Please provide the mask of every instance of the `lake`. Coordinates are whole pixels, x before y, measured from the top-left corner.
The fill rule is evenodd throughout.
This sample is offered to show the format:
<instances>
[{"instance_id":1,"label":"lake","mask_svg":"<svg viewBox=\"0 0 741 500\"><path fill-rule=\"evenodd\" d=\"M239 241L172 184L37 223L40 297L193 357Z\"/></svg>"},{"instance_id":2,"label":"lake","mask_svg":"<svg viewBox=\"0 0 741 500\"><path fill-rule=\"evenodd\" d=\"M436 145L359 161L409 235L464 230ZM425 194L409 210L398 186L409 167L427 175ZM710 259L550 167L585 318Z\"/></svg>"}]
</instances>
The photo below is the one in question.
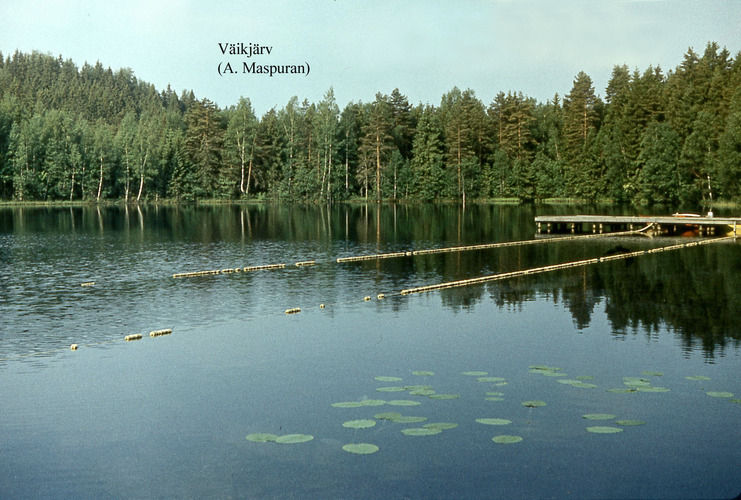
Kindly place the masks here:
<instances>
[{"instance_id":1,"label":"lake","mask_svg":"<svg viewBox=\"0 0 741 500\"><path fill-rule=\"evenodd\" d=\"M409 295L398 292L414 287L673 244L680 239L622 236L423 255L404 255L417 250L536 239L534 215L581 213L632 213L615 207L490 205L346 205L332 206L266 205L0 208L0 498L734 498L741 491L741 244L724 242L512 279ZM340 263L337 258L398 252L400 257ZM202 276L172 277L184 272L235 270Z\"/></svg>"}]
</instances>

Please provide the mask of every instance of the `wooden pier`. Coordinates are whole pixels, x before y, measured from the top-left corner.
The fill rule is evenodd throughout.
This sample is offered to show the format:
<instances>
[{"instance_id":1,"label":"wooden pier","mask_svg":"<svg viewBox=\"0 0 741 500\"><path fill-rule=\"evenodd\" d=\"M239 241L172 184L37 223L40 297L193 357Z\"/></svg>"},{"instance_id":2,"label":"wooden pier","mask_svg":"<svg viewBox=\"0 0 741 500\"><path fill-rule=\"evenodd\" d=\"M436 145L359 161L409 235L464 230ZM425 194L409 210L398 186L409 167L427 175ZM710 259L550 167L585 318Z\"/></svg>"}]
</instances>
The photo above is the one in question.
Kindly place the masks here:
<instances>
[{"instance_id":1,"label":"wooden pier","mask_svg":"<svg viewBox=\"0 0 741 500\"><path fill-rule=\"evenodd\" d=\"M575 234L592 233L599 234L646 228L647 234L655 236L663 235L670 236L721 236L726 235L741 236L741 218L698 216L687 214L677 214L670 216L614 216L598 215L536 216L535 220L538 234L567 233Z\"/></svg>"}]
</instances>

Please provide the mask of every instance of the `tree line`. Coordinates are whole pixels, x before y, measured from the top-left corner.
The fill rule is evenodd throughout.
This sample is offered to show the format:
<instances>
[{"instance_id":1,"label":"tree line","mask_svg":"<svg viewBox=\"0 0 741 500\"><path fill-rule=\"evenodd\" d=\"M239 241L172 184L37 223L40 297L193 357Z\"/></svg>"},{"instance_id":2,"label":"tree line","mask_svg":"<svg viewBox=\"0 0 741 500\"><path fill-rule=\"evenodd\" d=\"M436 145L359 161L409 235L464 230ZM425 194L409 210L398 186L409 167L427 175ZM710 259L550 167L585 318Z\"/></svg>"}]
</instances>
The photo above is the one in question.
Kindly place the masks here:
<instances>
[{"instance_id":1,"label":"tree line","mask_svg":"<svg viewBox=\"0 0 741 500\"><path fill-rule=\"evenodd\" d=\"M100 63L78 67L71 61L35 52L0 56L0 200L62 200L143 202L168 199L178 201L260 199L326 202L349 200L468 200L508 198L530 201L558 198L645 204L695 205L712 198L741 201L741 52L735 58L711 41L701 55L689 48L679 66L665 74L659 66L641 70L615 65L602 100L587 73L577 73L569 93L540 102L517 91L500 92L488 105L476 97L474 90L454 88L442 96L439 105L413 104L398 90L376 94L374 102L351 102L340 110L331 87L317 104L293 97L279 110L276 106L259 118L247 97L222 109L207 98L198 99L192 91L159 90L136 78L130 69L111 70Z\"/></svg>"}]
</instances>

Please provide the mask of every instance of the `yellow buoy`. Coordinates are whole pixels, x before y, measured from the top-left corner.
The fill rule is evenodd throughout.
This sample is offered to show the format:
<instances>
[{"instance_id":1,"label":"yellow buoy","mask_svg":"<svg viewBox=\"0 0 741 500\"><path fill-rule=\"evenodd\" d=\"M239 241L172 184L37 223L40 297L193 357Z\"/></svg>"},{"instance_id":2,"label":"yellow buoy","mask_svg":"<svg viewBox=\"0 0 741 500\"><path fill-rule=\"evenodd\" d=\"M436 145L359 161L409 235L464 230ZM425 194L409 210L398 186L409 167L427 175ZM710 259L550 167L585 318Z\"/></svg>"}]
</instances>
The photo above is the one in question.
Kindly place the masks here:
<instances>
[{"instance_id":1,"label":"yellow buoy","mask_svg":"<svg viewBox=\"0 0 741 500\"><path fill-rule=\"evenodd\" d=\"M81 283L81 286L85 287L94 286L95 284L95 282L83 282L85 283Z\"/></svg>"},{"instance_id":2,"label":"yellow buoy","mask_svg":"<svg viewBox=\"0 0 741 500\"><path fill-rule=\"evenodd\" d=\"M72 351L76 351L78 348L78 344L71 344L70 348Z\"/></svg>"},{"instance_id":3,"label":"yellow buoy","mask_svg":"<svg viewBox=\"0 0 741 500\"><path fill-rule=\"evenodd\" d=\"M290 308L285 311L286 314L293 314L298 313L302 310L299 308Z\"/></svg>"},{"instance_id":4,"label":"yellow buoy","mask_svg":"<svg viewBox=\"0 0 741 500\"><path fill-rule=\"evenodd\" d=\"M325 303L324 305L323 303L319 305L320 309L324 309L325 307Z\"/></svg>"},{"instance_id":5,"label":"yellow buoy","mask_svg":"<svg viewBox=\"0 0 741 500\"><path fill-rule=\"evenodd\" d=\"M371 297L369 296L365 296L364 299L364 301L370 301L371 299Z\"/></svg>"},{"instance_id":6,"label":"yellow buoy","mask_svg":"<svg viewBox=\"0 0 741 500\"><path fill-rule=\"evenodd\" d=\"M159 336L168 335L172 333L172 329L163 329L161 330L151 331L150 333L150 337L155 337Z\"/></svg>"},{"instance_id":7,"label":"yellow buoy","mask_svg":"<svg viewBox=\"0 0 741 500\"><path fill-rule=\"evenodd\" d=\"M378 294L377 298L379 299L383 299L385 298L385 294L381 293L379 294Z\"/></svg>"},{"instance_id":8,"label":"yellow buoy","mask_svg":"<svg viewBox=\"0 0 741 500\"><path fill-rule=\"evenodd\" d=\"M131 341L138 340L142 339L142 334L133 334L125 337L126 342Z\"/></svg>"},{"instance_id":9,"label":"yellow buoy","mask_svg":"<svg viewBox=\"0 0 741 500\"><path fill-rule=\"evenodd\" d=\"M297 262L294 264L298 267L308 266L312 266L316 264L316 261L312 260L308 261L303 261Z\"/></svg>"}]
</instances>

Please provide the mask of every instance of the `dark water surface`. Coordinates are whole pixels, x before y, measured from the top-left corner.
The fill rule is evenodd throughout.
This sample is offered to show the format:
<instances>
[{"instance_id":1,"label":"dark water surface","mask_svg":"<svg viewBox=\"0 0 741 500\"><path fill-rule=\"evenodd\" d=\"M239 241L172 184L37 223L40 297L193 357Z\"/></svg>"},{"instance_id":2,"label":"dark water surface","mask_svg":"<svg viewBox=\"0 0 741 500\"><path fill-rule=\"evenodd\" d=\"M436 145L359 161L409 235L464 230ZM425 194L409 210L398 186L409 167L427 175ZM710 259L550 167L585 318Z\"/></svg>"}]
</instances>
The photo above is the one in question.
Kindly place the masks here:
<instances>
[{"instance_id":1,"label":"dark water surface","mask_svg":"<svg viewBox=\"0 0 741 500\"><path fill-rule=\"evenodd\" d=\"M397 294L406 288L677 243L671 238L621 237L337 264L339 257L535 238L534 215L557 212L606 213L595 207L446 206L312 207L262 206L0 209L0 498L731 498L741 493L741 245L721 243L510 280L407 296ZM256 443L244 438L251 433L310 434L314 439L300 444ZM175 273L253 266L286 263L286 268L174 279ZM409 436L400 431L437 422L459 424L432 436ZM373 443L380 449L372 455L354 455L341 449L347 443ZM428 419L411 425L374 418L384 411ZM411 392L420 385L456 399L441 399ZM354 429L341 424L356 419L374 420L374 427ZM521 436L519 443L497 444L491 438L504 434ZM620 428L614 435L586 432L593 425ZM149 331L172 327L172 335L152 338ZM507 425L484 425L476 419L508 419ZM583 414L615 414L608 420L586 420ZM337 402L366 402L356 408L333 407ZM617 420L641 420L642 426L619 426ZM125 335L143 333L142 341L124 342ZM394 400L414 400L415 406L391 405ZM547 403L541 407L522 406L533 399ZM302 308L299 314L285 315L288 308ZM536 364L561 370L532 370Z\"/></svg>"}]
</instances>

